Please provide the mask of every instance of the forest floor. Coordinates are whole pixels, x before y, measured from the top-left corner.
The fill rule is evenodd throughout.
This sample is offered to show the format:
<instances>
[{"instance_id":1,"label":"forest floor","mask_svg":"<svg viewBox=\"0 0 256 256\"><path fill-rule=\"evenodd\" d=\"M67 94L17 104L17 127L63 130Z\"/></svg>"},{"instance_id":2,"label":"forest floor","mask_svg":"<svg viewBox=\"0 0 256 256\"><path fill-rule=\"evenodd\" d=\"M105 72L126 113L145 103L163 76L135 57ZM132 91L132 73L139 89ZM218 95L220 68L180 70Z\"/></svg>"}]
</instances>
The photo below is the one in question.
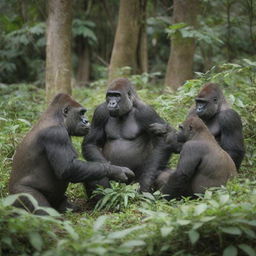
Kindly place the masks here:
<instances>
[{"instance_id":1,"label":"forest floor","mask_svg":"<svg viewBox=\"0 0 256 256\"><path fill-rule=\"evenodd\" d=\"M239 173L238 177L228 183L226 187L211 189L195 201L185 198L179 201L174 200L167 202L158 191L153 195L146 193L142 195L137 192L137 184L126 186L122 184L113 183L111 189L98 192L105 195L103 201L95 207L87 203L82 184L70 184L67 193L70 199L82 206L83 210L78 213L69 212L60 216L38 217L10 207L12 198L6 196L13 155L17 145L35 122L46 107L44 100L44 90L29 84L9 85L0 85L0 102L1 106L0 119L0 176L0 195L2 199L0 205L0 255L130 255L185 255L256 255L256 154L255 135L256 127L255 100L256 92L255 83L249 82L248 75L240 73L241 80L236 79L237 73L231 70L232 79L220 73L209 78L223 83L224 93L231 105L239 112L242 117L246 147L246 155ZM148 83L148 77L133 76L133 80L139 95L145 102L153 106L160 115L172 125L177 128L178 124L183 121L199 89L207 78L202 78L190 81L176 93L165 91ZM96 106L105 100L105 88L101 80L87 88L74 90L73 97L88 109L88 115L90 120ZM73 142L79 154L82 138L74 138ZM170 161L170 166L175 168L178 156L174 156ZM234 80L239 81L232 86Z\"/></svg>"}]
</instances>

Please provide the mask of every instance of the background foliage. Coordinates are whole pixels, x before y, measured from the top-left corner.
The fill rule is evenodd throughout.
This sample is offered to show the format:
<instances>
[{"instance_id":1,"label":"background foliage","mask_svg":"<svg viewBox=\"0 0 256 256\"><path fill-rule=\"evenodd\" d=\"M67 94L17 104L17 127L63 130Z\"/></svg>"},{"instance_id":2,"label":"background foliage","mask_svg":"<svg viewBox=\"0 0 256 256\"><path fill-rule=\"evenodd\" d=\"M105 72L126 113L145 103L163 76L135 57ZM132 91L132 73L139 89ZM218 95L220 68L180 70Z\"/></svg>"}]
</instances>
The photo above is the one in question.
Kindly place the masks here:
<instances>
[{"instance_id":1,"label":"background foliage","mask_svg":"<svg viewBox=\"0 0 256 256\"><path fill-rule=\"evenodd\" d=\"M127 255L131 253L136 255L255 255L256 227L255 217L256 205L256 181L255 134L256 120L255 103L256 91L255 80L256 63L245 59L238 64L226 64L217 66L205 73L198 73L198 78L189 81L174 94L159 86L153 86L152 82L158 74L148 74L130 76L140 97L155 108L159 114L175 127L184 119L201 85L208 81L219 82L231 106L241 114L244 127L244 133L246 144L246 156L238 177L229 183L226 188L208 190L206 194L197 200L165 201L157 191L154 195L148 194L138 194L136 184L127 186L121 184L113 183L111 189L101 189L96 192L105 196L95 207L85 202L85 196L81 185L77 184L69 186L68 193L69 197L83 208L80 213L70 213L57 217L38 217L13 208L9 206L11 201L8 197L2 200L0 204L0 251L5 255L80 255ZM2 199L7 195L7 187L13 153L18 143L35 122L45 107L44 102L44 90L29 84L7 85L1 84L0 89L1 112L0 117L0 132L1 158L0 173L1 177L0 192ZM76 89L73 96L88 108L88 112L90 119L96 105L104 100L105 86L105 80L99 80L92 84L90 88ZM81 139L75 138L74 143L79 153ZM170 160L170 166L175 167L177 156Z\"/></svg>"}]
</instances>

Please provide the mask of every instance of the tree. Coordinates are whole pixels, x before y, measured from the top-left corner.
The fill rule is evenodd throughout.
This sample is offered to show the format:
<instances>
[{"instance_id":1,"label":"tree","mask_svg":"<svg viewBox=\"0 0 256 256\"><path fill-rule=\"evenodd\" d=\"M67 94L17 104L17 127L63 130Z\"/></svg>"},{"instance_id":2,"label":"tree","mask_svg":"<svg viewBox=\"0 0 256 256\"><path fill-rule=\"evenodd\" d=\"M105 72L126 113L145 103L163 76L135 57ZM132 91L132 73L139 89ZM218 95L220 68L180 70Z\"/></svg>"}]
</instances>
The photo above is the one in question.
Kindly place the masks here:
<instances>
[{"instance_id":1,"label":"tree","mask_svg":"<svg viewBox=\"0 0 256 256\"><path fill-rule=\"evenodd\" d=\"M192 78L193 62L193 58L195 50L195 39L190 37L183 37L181 33L178 30L171 38L171 49L167 69L165 80L165 85L171 87L174 91L180 86L187 80ZM173 0L173 24L184 23L192 27L196 27L197 21L197 16L199 8L199 0Z\"/></svg>"},{"instance_id":2,"label":"tree","mask_svg":"<svg viewBox=\"0 0 256 256\"><path fill-rule=\"evenodd\" d=\"M111 58L109 70L109 81L118 76L118 72L120 68L127 66L131 67L133 73L140 72L147 72L147 43L145 30L146 10L146 6L147 0L121 0L120 2L118 23Z\"/></svg>"},{"instance_id":3,"label":"tree","mask_svg":"<svg viewBox=\"0 0 256 256\"><path fill-rule=\"evenodd\" d=\"M72 13L72 0L49 0L48 3L47 37L46 54L46 97L47 101L51 100L55 94L61 92L70 94L72 93L71 86L71 76L72 72L71 61L71 35Z\"/></svg>"}]
</instances>

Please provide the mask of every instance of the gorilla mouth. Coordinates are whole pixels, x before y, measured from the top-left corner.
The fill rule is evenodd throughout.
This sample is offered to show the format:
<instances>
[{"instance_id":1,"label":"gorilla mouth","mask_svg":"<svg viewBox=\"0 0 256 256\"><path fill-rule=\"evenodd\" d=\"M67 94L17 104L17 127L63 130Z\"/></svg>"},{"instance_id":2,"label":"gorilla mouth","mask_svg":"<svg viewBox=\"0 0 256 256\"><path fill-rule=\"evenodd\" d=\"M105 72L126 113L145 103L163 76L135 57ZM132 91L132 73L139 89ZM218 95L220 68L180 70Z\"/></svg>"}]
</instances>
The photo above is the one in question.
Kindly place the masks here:
<instances>
[{"instance_id":1,"label":"gorilla mouth","mask_svg":"<svg viewBox=\"0 0 256 256\"><path fill-rule=\"evenodd\" d=\"M110 116L115 117L117 117L119 113L119 108L109 108L109 112Z\"/></svg>"}]
</instances>

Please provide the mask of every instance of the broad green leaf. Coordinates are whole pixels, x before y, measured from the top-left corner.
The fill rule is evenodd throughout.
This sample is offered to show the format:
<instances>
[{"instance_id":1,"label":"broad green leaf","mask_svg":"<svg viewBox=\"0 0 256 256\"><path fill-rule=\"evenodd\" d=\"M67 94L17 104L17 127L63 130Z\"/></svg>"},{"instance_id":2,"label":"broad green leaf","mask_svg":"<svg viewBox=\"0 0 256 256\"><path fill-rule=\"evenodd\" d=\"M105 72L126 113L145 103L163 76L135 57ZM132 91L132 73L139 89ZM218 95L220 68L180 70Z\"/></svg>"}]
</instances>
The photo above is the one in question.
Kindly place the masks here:
<instances>
[{"instance_id":1,"label":"broad green leaf","mask_svg":"<svg viewBox=\"0 0 256 256\"><path fill-rule=\"evenodd\" d=\"M132 232L136 230L138 230L144 227L144 225L140 225L142 226L135 226L131 228L126 229L119 231L114 232L109 234L108 237L110 239L119 239L124 237Z\"/></svg>"},{"instance_id":2,"label":"broad green leaf","mask_svg":"<svg viewBox=\"0 0 256 256\"><path fill-rule=\"evenodd\" d=\"M96 232L100 230L104 225L107 218L108 217L104 215L99 217L98 217L94 223L93 228L94 231Z\"/></svg>"},{"instance_id":3,"label":"broad green leaf","mask_svg":"<svg viewBox=\"0 0 256 256\"><path fill-rule=\"evenodd\" d=\"M181 226L190 224L191 222L191 220L177 220L176 222L181 225Z\"/></svg>"},{"instance_id":4,"label":"broad green leaf","mask_svg":"<svg viewBox=\"0 0 256 256\"><path fill-rule=\"evenodd\" d=\"M37 232L32 232L28 234L29 236L29 240L31 244L37 251L41 251L42 250L43 242L41 235Z\"/></svg>"},{"instance_id":5,"label":"broad green leaf","mask_svg":"<svg viewBox=\"0 0 256 256\"><path fill-rule=\"evenodd\" d=\"M69 222L65 221L63 224L63 226L65 229L74 240L77 240L79 237L79 235L78 235L70 224Z\"/></svg>"},{"instance_id":6,"label":"broad green leaf","mask_svg":"<svg viewBox=\"0 0 256 256\"><path fill-rule=\"evenodd\" d=\"M143 241L141 240L130 240L128 241L123 243L121 246L124 247L132 248L138 246L143 246L147 244Z\"/></svg>"},{"instance_id":7,"label":"broad green leaf","mask_svg":"<svg viewBox=\"0 0 256 256\"><path fill-rule=\"evenodd\" d=\"M203 217L199 220L203 222L208 222L216 218L216 216L206 216L204 217Z\"/></svg>"},{"instance_id":8,"label":"broad green leaf","mask_svg":"<svg viewBox=\"0 0 256 256\"><path fill-rule=\"evenodd\" d=\"M251 247L245 244L240 244L238 247L246 253L247 255L252 256L256 256L256 251Z\"/></svg>"},{"instance_id":9,"label":"broad green leaf","mask_svg":"<svg viewBox=\"0 0 256 256\"><path fill-rule=\"evenodd\" d=\"M241 235L242 232L241 231L238 227L224 227L226 228L221 228L219 229L225 233L233 235Z\"/></svg>"},{"instance_id":10,"label":"broad green leaf","mask_svg":"<svg viewBox=\"0 0 256 256\"><path fill-rule=\"evenodd\" d=\"M200 204L196 206L194 212L195 210L195 214L196 216L201 214L202 213L208 208L207 204L201 203L203 204Z\"/></svg>"},{"instance_id":11,"label":"broad green leaf","mask_svg":"<svg viewBox=\"0 0 256 256\"><path fill-rule=\"evenodd\" d=\"M94 254L101 255L106 255L106 251L108 251L103 247L97 247L95 248L88 248L88 252L93 253L94 256Z\"/></svg>"},{"instance_id":12,"label":"broad green leaf","mask_svg":"<svg viewBox=\"0 0 256 256\"><path fill-rule=\"evenodd\" d=\"M220 195L219 197L219 201L222 203L220 204L224 204L228 202L230 197L229 196L228 194L224 195Z\"/></svg>"},{"instance_id":13,"label":"broad green leaf","mask_svg":"<svg viewBox=\"0 0 256 256\"><path fill-rule=\"evenodd\" d=\"M162 237L166 237L167 236L172 232L174 228L172 227L162 227L160 230Z\"/></svg>"},{"instance_id":14,"label":"broad green leaf","mask_svg":"<svg viewBox=\"0 0 256 256\"><path fill-rule=\"evenodd\" d=\"M231 245L227 247L226 247L223 252L223 256L236 256L238 252L237 248L232 245Z\"/></svg>"},{"instance_id":15,"label":"broad green leaf","mask_svg":"<svg viewBox=\"0 0 256 256\"><path fill-rule=\"evenodd\" d=\"M189 238L191 242L193 245L197 242L200 237L199 231L198 233L197 231L192 229L193 230L191 230L188 232Z\"/></svg>"}]
</instances>

